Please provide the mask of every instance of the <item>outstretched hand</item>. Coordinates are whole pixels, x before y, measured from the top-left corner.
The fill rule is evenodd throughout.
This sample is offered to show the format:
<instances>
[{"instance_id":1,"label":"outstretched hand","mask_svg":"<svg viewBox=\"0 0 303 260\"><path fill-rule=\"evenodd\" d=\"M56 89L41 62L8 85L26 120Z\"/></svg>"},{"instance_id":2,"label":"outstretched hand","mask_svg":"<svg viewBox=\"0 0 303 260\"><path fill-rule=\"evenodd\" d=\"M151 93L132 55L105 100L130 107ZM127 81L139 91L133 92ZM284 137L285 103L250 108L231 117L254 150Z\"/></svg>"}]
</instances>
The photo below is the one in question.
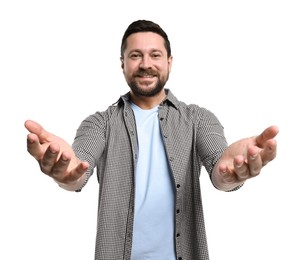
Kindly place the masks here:
<instances>
[{"instance_id":1,"label":"outstretched hand","mask_svg":"<svg viewBox=\"0 0 303 260\"><path fill-rule=\"evenodd\" d=\"M246 180L259 175L262 168L276 157L277 143L275 138L279 131L276 126L270 126L263 131L260 135L242 139L233 143L226 149L221 158L216 165L212 174L212 181L217 188L223 190L230 190L244 183Z\"/></svg>"},{"instance_id":2,"label":"outstretched hand","mask_svg":"<svg viewBox=\"0 0 303 260\"><path fill-rule=\"evenodd\" d=\"M36 122L31 120L27 120L24 125L30 133L27 136L27 151L38 161L41 171L52 178L64 188L71 190L75 190L79 188L84 181L85 177L85 173L90 165L87 162L81 161L76 157L72 148L65 140L46 131L41 125Z\"/></svg>"}]
</instances>

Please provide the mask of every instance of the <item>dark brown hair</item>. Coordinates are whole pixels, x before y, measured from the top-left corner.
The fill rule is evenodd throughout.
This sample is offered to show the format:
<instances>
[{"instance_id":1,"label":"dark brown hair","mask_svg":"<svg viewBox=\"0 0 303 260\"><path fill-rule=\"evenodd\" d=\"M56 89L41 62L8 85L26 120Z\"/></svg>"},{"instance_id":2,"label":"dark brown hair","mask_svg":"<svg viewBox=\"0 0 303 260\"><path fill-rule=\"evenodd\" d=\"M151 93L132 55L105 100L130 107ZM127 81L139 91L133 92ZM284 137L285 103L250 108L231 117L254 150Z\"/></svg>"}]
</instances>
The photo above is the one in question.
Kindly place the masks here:
<instances>
[{"instance_id":1,"label":"dark brown hair","mask_svg":"<svg viewBox=\"0 0 303 260\"><path fill-rule=\"evenodd\" d=\"M170 57L171 55L171 49L170 42L166 33L159 25L151 21L145 20L137 20L130 24L126 30L123 36L121 46L121 57L123 57L124 52L127 46L126 41L129 35L140 32L153 32L158 34L163 37L165 43L164 44L167 51L167 56Z\"/></svg>"}]
</instances>

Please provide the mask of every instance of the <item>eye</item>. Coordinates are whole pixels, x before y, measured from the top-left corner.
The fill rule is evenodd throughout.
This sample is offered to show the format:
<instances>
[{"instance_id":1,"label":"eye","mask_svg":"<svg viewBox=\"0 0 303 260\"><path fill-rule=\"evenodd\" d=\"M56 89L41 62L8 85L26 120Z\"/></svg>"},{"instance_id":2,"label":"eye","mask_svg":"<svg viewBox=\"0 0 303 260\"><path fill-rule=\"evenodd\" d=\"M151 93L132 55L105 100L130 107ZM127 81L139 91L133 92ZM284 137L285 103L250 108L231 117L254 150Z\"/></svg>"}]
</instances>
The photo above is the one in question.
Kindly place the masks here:
<instances>
[{"instance_id":1,"label":"eye","mask_svg":"<svg viewBox=\"0 0 303 260\"><path fill-rule=\"evenodd\" d=\"M142 55L138 53L132 53L130 56L131 59L137 59L141 57Z\"/></svg>"},{"instance_id":2,"label":"eye","mask_svg":"<svg viewBox=\"0 0 303 260\"><path fill-rule=\"evenodd\" d=\"M162 54L161 56L161 53L157 52L154 52L154 54L153 52L151 56L156 59L161 58Z\"/></svg>"}]
</instances>

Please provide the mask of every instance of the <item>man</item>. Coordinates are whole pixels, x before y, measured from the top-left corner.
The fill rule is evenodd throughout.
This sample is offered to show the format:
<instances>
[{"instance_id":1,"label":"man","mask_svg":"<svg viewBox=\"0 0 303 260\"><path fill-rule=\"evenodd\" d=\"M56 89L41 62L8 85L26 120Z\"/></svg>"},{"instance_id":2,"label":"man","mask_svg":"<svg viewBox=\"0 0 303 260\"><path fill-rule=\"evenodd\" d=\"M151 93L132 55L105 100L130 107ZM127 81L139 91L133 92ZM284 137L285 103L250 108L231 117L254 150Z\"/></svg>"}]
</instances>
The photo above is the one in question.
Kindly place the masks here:
<instances>
[{"instance_id":1,"label":"man","mask_svg":"<svg viewBox=\"0 0 303 260\"><path fill-rule=\"evenodd\" d=\"M130 91L105 111L88 116L80 125L72 146L60 138L46 131L36 122L27 119L24 126L29 130L27 146L28 151L39 163L42 172L53 178L63 188L70 191L81 191L96 167L99 184L99 200L95 260L131 259L136 260L148 259L163 260L183 259L190 260L209 260L200 191L199 177L202 166L206 169L214 186L221 191L233 191L239 189L247 179L257 176L265 165L276 157L276 142L275 138L278 133L278 128L274 126L268 127L259 135L242 139L228 146L224 134L223 127L213 113L196 105L187 105L176 98L169 89L163 88L169 77L172 64L170 43L166 34L160 26L150 21L138 20L129 25L123 37L121 47L121 66Z\"/></svg>"}]
</instances>

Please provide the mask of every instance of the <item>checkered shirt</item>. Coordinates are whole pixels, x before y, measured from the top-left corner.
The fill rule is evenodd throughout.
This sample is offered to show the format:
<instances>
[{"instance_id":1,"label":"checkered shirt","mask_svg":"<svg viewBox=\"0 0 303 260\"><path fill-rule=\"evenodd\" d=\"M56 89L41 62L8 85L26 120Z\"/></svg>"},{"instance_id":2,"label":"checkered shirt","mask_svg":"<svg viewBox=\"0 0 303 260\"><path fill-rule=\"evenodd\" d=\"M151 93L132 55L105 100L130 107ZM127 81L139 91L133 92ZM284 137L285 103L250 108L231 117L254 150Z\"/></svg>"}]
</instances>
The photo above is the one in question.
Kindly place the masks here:
<instances>
[{"instance_id":1,"label":"checkered shirt","mask_svg":"<svg viewBox=\"0 0 303 260\"><path fill-rule=\"evenodd\" d=\"M132 237L134 216L134 175L138 153L138 144L134 114L129 104L130 94L128 93L120 97L118 101L103 112L97 112L87 117L78 128L73 145L73 149L78 157L89 162L90 168L87 174L87 179L96 171L99 184L99 202L98 206L95 260L131 260ZM167 95L165 100L159 105L158 115L165 148L175 188L175 244L177 260L209 260L199 179L202 166L210 175L214 166L227 146L223 128L216 116L207 109L194 105L188 105L178 100L169 89L165 89Z\"/></svg>"}]
</instances>

